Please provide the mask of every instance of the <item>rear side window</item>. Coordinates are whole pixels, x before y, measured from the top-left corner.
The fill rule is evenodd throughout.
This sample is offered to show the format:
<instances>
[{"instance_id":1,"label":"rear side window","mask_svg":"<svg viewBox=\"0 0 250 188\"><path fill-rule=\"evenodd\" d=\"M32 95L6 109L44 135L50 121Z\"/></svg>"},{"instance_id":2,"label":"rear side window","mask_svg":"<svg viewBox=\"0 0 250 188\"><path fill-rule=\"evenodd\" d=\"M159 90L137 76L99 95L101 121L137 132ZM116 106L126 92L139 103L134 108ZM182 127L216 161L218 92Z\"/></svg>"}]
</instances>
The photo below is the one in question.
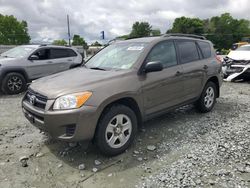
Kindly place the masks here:
<instances>
[{"instance_id":1,"label":"rear side window","mask_svg":"<svg viewBox=\"0 0 250 188\"><path fill-rule=\"evenodd\" d=\"M77 56L76 52L75 52L71 49L67 49L68 55L70 57L72 57Z\"/></svg>"},{"instance_id":2,"label":"rear side window","mask_svg":"<svg viewBox=\"0 0 250 188\"><path fill-rule=\"evenodd\" d=\"M200 48L204 58L210 58L211 56L211 47L209 43L205 42L198 42L198 44Z\"/></svg>"},{"instance_id":3,"label":"rear side window","mask_svg":"<svg viewBox=\"0 0 250 188\"><path fill-rule=\"evenodd\" d=\"M69 57L68 54L68 53L67 49L55 49L57 48L53 49L52 47L50 54L51 59L63 58L68 57Z\"/></svg>"},{"instance_id":4,"label":"rear side window","mask_svg":"<svg viewBox=\"0 0 250 188\"><path fill-rule=\"evenodd\" d=\"M179 51L180 57L180 61L182 64L194 61L199 60L199 56L198 51L196 45L194 41L177 41L176 43Z\"/></svg>"},{"instance_id":5,"label":"rear side window","mask_svg":"<svg viewBox=\"0 0 250 188\"><path fill-rule=\"evenodd\" d=\"M154 47L153 48L149 54L147 58L146 62L159 61L162 63L163 67L168 67L172 66L177 65L176 53L174 43L170 41L163 41L165 42L161 42Z\"/></svg>"}]
</instances>

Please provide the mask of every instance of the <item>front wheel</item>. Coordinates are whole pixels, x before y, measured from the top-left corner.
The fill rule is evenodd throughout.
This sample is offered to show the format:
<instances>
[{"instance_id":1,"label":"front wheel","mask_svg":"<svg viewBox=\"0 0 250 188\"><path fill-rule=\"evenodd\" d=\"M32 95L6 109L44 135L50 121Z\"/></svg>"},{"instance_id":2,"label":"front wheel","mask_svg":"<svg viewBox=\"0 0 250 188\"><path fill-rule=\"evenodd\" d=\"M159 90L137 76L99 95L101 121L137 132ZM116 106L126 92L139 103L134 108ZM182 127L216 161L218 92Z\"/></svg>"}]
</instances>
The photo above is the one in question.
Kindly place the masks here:
<instances>
[{"instance_id":1,"label":"front wheel","mask_svg":"<svg viewBox=\"0 0 250 188\"><path fill-rule=\"evenodd\" d=\"M27 87L27 83L24 77L19 73L15 73L15 72L13 73L8 73L4 78L2 84L2 89L4 93L9 94L11 95L20 93L24 91Z\"/></svg>"},{"instance_id":2,"label":"front wheel","mask_svg":"<svg viewBox=\"0 0 250 188\"><path fill-rule=\"evenodd\" d=\"M117 155L123 152L130 146L134 139L137 131L137 119L135 113L129 107L122 105L115 105L105 111L102 116L100 120L97 128L96 137L96 143L101 152L106 155L112 156Z\"/></svg>"},{"instance_id":3,"label":"front wheel","mask_svg":"<svg viewBox=\"0 0 250 188\"><path fill-rule=\"evenodd\" d=\"M216 97L218 92L217 89L216 85L212 82L208 82L205 86L199 99L195 104L198 110L203 113L210 112L213 108L216 102Z\"/></svg>"}]
</instances>

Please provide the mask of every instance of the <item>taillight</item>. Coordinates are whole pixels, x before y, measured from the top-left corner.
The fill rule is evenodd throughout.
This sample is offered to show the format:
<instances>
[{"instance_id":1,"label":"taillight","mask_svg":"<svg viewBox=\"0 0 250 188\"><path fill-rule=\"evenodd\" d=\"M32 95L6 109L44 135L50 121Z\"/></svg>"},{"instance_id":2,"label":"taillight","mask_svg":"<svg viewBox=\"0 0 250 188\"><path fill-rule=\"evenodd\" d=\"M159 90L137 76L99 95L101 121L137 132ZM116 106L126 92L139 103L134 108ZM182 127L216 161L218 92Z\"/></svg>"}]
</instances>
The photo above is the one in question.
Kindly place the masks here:
<instances>
[{"instance_id":1,"label":"taillight","mask_svg":"<svg viewBox=\"0 0 250 188\"><path fill-rule=\"evenodd\" d=\"M221 64L222 64L223 60L224 59L220 56L216 55L215 57L218 63Z\"/></svg>"}]
</instances>

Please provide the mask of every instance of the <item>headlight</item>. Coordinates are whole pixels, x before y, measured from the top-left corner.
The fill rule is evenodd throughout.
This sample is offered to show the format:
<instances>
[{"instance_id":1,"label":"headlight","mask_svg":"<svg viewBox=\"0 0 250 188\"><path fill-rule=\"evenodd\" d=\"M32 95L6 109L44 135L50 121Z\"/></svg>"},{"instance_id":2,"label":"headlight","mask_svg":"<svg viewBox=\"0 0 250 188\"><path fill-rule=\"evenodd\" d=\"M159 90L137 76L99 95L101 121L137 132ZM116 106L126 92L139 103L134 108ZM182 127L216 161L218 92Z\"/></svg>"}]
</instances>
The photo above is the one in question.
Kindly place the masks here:
<instances>
[{"instance_id":1,"label":"headlight","mask_svg":"<svg viewBox=\"0 0 250 188\"><path fill-rule=\"evenodd\" d=\"M62 96L56 99L55 104L54 102L53 109L55 110L59 110L74 109L79 108L91 97L92 93L93 92L82 92L84 93L79 93L73 94Z\"/></svg>"}]
</instances>

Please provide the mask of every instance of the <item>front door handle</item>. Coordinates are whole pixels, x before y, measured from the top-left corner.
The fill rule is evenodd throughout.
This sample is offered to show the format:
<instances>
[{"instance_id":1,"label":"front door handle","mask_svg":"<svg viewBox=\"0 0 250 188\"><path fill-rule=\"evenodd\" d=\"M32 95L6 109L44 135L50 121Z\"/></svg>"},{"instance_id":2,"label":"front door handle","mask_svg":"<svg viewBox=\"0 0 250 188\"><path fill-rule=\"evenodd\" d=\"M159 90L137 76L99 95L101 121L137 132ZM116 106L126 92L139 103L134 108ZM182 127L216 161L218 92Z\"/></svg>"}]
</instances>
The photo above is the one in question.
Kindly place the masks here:
<instances>
[{"instance_id":1,"label":"front door handle","mask_svg":"<svg viewBox=\"0 0 250 188\"><path fill-rule=\"evenodd\" d=\"M209 66L205 65L204 64L203 69L207 70L209 68L207 67Z\"/></svg>"},{"instance_id":2,"label":"front door handle","mask_svg":"<svg viewBox=\"0 0 250 188\"><path fill-rule=\"evenodd\" d=\"M70 62L74 60L71 59L66 60Z\"/></svg>"},{"instance_id":3,"label":"front door handle","mask_svg":"<svg viewBox=\"0 0 250 188\"><path fill-rule=\"evenodd\" d=\"M54 63L51 61L47 61L47 63Z\"/></svg>"},{"instance_id":4,"label":"front door handle","mask_svg":"<svg viewBox=\"0 0 250 188\"><path fill-rule=\"evenodd\" d=\"M177 71L175 75L175 76L179 76L183 74L181 73L183 72Z\"/></svg>"}]
</instances>

